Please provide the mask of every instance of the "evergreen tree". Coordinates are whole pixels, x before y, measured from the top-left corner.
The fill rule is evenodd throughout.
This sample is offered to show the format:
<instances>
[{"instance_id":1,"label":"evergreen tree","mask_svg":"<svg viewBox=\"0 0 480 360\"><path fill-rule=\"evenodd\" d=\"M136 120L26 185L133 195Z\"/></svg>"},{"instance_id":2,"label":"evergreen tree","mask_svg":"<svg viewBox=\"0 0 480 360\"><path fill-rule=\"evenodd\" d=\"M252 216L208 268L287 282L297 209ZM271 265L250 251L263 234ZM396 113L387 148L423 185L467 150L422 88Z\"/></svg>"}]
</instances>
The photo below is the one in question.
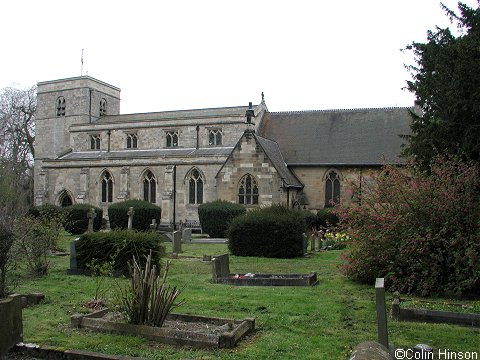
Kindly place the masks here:
<instances>
[{"instance_id":1,"label":"evergreen tree","mask_svg":"<svg viewBox=\"0 0 480 360\"><path fill-rule=\"evenodd\" d=\"M480 8L473 9L460 2L458 2L459 15L442 5L451 22L456 24L459 32L459 36L454 36L448 27L444 29L437 27L435 31L428 31L428 41L424 43L414 42L405 49L412 51L415 56L416 65L408 66L413 79L407 82L407 88L416 95L416 105L422 110L422 115L412 112L413 121L411 126L412 134L405 137L408 142L402 153L407 156L412 156L420 164L424 166L428 165L433 157L439 154L457 155L466 160L472 160L478 162L480 158Z\"/></svg>"}]
</instances>

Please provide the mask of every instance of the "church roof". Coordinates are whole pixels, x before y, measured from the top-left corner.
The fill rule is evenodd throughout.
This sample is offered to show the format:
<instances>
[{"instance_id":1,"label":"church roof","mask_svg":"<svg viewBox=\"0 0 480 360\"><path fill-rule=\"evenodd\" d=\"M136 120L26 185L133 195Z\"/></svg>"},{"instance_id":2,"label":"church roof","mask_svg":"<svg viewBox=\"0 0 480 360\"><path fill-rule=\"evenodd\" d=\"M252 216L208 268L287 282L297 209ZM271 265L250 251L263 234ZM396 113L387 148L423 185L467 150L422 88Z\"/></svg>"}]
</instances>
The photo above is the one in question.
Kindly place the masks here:
<instances>
[{"instance_id":1,"label":"church roof","mask_svg":"<svg viewBox=\"0 0 480 360\"><path fill-rule=\"evenodd\" d=\"M170 120L182 120L212 118L239 117L244 118L248 106L237 106L235 107L224 107L216 108L196 109L184 110L166 111L158 112L140 113L116 115L109 115L99 118L96 123L100 124L105 123L128 122L133 121L147 121Z\"/></svg>"},{"instance_id":2,"label":"church roof","mask_svg":"<svg viewBox=\"0 0 480 360\"><path fill-rule=\"evenodd\" d=\"M259 132L262 136L276 141L288 166L299 165L325 165L329 166L354 165L382 165L384 161L391 162L397 161L404 141L400 136L410 133L410 126L411 121L410 112L413 108L382 108L380 109L362 109L288 112L277 112L267 113L262 122Z\"/></svg>"},{"instance_id":3,"label":"church roof","mask_svg":"<svg viewBox=\"0 0 480 360\"><path fill-rule=\"evenodd\" d=\"M296 177L288 168L285 162L279 147L275 141L256 135L255 137L274 166L277 171L279 175L283 180L287 186L296 187L304 187L301 183Z\"/></svg>"},{"instance_id":4,"label":"church roof","mask_svg":"<svg viewBox=\"0 0 480 360\"><path fill-rule=\"evenodd\" d=\"M156 149L135 149L107 151L103 150L96 150L72 152L67 153L59 157L58 160L85 160L108 159L129 159L146 158L169 157L186 157L209 156L228 156L234 147L212 147L210 148L178 148Z\"/></svg>"}]
</instances>

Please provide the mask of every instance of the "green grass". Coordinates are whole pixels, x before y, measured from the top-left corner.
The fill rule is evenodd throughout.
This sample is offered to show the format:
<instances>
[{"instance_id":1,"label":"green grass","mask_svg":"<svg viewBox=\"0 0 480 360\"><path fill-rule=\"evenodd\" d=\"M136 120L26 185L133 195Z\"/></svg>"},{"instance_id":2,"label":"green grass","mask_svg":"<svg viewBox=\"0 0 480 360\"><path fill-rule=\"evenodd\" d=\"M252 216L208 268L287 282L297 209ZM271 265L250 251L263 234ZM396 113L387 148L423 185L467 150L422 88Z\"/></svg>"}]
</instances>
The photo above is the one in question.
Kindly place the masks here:
<instances>
[{"instance_id":1,"label":"green grass","mask_svg":"<svg viewBox=\"0 0 480 360\"><path fill-rule=\"evenodd\" d=\"M225 244L183 244L184 255L199 258L181 258L171 262L169 282L186 287L181 297L188 302L176 311L186 313L240 319L251 316L256 318L256 332L232 350L200 350L175 347L156 343L136 337L102 334L71 328L69 316L73 314L86 311L79 305L94 296L94 282L92 278L81 276L69 276L65 274L69 261L69 257L50 257L53 267L48 276L41 278L21 278L16 291L22 293L37 291L43 292L47 298L44 303L24 310L24 341L62 349L78 349L142 357L153 359L345 359L359 342L376 339L375 296L373 287L356 284L345 278L338 270L341 251L317 253L305 258L288 259L245 258L230 256L231 272L298 273L317 272L320 283L313 287L238 287L211 283L211 264L199 261L204 254L211 255L229 252ZM390 340L395 346L403 348L411 347L418 343L426 343L435 348L447 348L453 351L469 351L478 350L480 330L450 325L397 322L389 321ZM114 285L112 279L107 279L104 289L106 298L112 298ZM66 236L59 245L66 249L71 238ZM171 244L167 243L167 252L171 250Z\"/></svg>"}]
</instances>

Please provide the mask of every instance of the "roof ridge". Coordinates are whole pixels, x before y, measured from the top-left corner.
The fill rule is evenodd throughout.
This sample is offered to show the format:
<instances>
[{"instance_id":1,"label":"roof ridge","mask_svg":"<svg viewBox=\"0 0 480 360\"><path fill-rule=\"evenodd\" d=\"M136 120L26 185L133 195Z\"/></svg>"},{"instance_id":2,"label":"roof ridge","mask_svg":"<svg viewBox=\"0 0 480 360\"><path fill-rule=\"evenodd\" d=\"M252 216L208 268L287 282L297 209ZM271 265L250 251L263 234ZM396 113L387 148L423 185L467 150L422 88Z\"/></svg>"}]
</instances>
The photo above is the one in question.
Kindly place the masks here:
<instances>
[{"instance_id":1,"label":"roof ridge","mask_svg":"<svg viewBox=\"0 0 480 360\"><path fill-rule=\"evenodd\" d=\"M310 113L334 112L338 112L361 111L370 111L374 110L378 111L383 110L409 109L415 108L412 106L392 106L390 107L382 107L360 108L353 108L335 109L331 109L309 110L304 110L282 111L274 111L269 113L274 114L285 114Z\"/></svg>"}]
</instances>

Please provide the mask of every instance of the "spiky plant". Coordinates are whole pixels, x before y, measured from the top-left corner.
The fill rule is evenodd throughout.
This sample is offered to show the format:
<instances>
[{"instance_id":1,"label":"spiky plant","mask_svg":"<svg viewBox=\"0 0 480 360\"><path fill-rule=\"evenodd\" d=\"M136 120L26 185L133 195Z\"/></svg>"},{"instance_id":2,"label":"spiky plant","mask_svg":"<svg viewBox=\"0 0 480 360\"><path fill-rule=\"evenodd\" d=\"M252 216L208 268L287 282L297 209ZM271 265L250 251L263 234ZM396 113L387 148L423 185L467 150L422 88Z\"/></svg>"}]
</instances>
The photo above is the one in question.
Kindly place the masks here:
<instances>
[{"instance_id":1,"label":"spiky plant","mask_svg":"<svg viewBox=\"0 0 480 360\"><path fill-rule=\"evenodd\" d=\"M127 319L130 323L161 327L170 311L176 307L182 305L185 301L175 302L183 289L179 289L166 284L170 263L167 261L162 277L158 268L152 264L151 252L147 257L144 269L142 269L136 259L133 257L130 287L120 288L121 292L120 307L121 311L126 315Z\"/></svg>"}]
</instances>

